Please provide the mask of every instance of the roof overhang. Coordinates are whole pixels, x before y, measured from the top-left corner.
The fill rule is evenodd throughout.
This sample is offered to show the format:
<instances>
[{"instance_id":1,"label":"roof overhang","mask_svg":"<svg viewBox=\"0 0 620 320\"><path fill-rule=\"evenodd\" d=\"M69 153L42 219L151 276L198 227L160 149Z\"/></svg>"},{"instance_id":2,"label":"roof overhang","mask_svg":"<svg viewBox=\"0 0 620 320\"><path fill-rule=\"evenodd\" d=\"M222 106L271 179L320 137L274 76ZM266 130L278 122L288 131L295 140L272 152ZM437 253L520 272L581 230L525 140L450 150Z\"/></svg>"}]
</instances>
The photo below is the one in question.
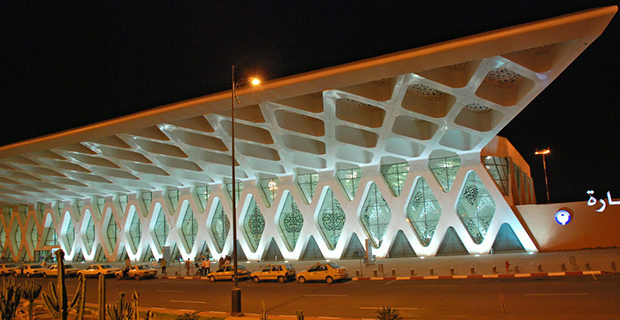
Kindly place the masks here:
<instances>
[{"instance_id":1,"label":"roof overhang","mask_svg":"<svg viewBox=\"0 0 620 320\"><path fill-rule=\"evenodd\" d=\"M237 177L241 179L291 175L297 172L331 170L341 166L375 165L386 162L423 160L432 156L478 152L602 33L617 11L617 6L611 6L577 13L503 29L266 82L256 88L242 88L238 91L241 103L237 108ZM230 124L231 92L227 91L164 106L87 126L0 147L0 202L18 203L87 197L225 182L230 175Z\"/></svg>"}]
</instances>

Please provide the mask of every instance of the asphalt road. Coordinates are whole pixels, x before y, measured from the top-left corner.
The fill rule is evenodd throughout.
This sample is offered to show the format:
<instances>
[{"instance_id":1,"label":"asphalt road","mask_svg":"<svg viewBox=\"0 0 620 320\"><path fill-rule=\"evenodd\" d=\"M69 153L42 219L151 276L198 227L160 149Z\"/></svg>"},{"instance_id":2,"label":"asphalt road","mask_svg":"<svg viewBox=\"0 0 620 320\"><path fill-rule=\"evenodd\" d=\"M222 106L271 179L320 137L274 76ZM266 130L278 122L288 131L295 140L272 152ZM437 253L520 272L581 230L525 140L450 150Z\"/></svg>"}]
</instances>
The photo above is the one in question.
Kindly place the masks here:
<instances>
[{"instance_id":1,"label":"asphalt road","mask_svg":"<svg viewBox=\"0 0 620 320\"><path fill-rule=\"evenodd\" d=\"M620 275L495 279L393 281L347 281L329 285L325 283L262 283L256 284L250 281L241 281L243 313L260 313L263 300L270 315L294 315L296 310L304 310L304 315L311 316L364 318L375 318L377 307L386 306L396 307L406 319L620 319ZM107 284L107 303L115 303L121 290L130 295L133 290L140 292L140 305L154 309L163 308L191 310L230 312L231 282L220 282L212 283L205 280L145 280L140 281L108 279ZM87 302L97 303L97 279L89 279L87 285ZM75 292L76 279L67 279L68 293ZM38 283L44 284L54 279L34 279ZM502 308L502 300L506 311L506 317Z\"/></svg>"}]
</instances>

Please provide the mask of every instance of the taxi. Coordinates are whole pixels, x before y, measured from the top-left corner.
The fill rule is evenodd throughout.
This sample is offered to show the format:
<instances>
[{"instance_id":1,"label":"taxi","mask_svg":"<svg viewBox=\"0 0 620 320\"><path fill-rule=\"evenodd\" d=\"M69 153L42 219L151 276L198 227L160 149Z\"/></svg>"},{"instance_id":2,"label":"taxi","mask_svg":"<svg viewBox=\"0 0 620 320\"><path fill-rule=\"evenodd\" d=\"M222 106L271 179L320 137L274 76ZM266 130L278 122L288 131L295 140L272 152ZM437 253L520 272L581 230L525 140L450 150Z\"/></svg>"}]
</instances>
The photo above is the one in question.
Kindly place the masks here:
<instances>
[{"instance_id":1,"label":"taxi","mask_svg":"<svg viewBox=\"0 0 620 320\"><path fill-rule=\"evenodd\" d=\"M139 280L143 278L155 278L157 274L157 269L154 269L147 265L131 265L128 272L126 276L131 279ZM121 270L115 273L116 278L120 280L123 278L123 271Z\"/></svg>"},{"instance_id":2,"label":"taxi","mask_svg":"<svg viewBox=\"0 0 620 320\"><path fill-rule=\"evenodd\" d=\"M53 264L48 267L48 268L44 270L43 275L45 277L56 277L58 274L58 268L57 264ZM70 277L76 276L79 269L76 268L71 265L66 265L64 266L65 270L65 276Z\"/></svg>"},{"instance_id":3,"label":"taxi","mask_svg":"<svg viewBox=\"0 0 620 320\"><path fill-rule=\"evenodd\" d=\"M308 269L301 272L297 274L296 278L299 283L306 283L306 281L326 281L329 285L335 281L344 279L348 277L349 273L347 268L339 265L335 263L328 263L320 264L318 263Z\"/></svg>"},{"instance_id":4,"label":"taxi","mask_svg":"<svg viewBox=\"0 0 620 320\"><path fill-rule=\"evenodd\" d=\"M217 270L212 272L207 275L209 279L213 282L217 280L232 280L234 272L233 265L227 264L220 266ZM251 273L242 265L238 265L238 271L237 273L238 279L248 279Z\"/></svg>"},{"instance_id":5,"label":"taxi","mask_svg":"<svg viewBox=\"0 0 620 320\"><path fill-rule=\"evenodd\" d=\"M253 281L257 283L261 281L270 280L276 280L280 283L283 283L291 279L295 279L296 272L294 267L289 263L279 264L268 265L264 267L259 271L254 272L249 276Z\"/></svg>"},{"instance_id":6,"label":"taxi","mask_svg":"<svg viewBox=\"0 0 620 320\"><path fill-rule=\"evenodd\" d=\"M86 277L96 277L100 274L104 274L106 276L114 276L117 271L120 271L120 269L107 264L92 264L94 265L89 265L86 269L78 271L78 275L82 274Z\"/></svg>"}]
</instances>

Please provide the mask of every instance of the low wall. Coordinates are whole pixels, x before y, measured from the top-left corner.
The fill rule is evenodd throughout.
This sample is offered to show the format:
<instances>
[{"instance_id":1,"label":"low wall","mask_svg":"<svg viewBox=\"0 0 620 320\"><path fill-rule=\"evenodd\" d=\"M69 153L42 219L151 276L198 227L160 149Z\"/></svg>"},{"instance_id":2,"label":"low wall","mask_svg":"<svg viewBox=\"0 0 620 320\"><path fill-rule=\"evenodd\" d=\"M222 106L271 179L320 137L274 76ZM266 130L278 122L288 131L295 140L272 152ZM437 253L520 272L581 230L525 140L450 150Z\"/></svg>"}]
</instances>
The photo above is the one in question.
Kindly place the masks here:
<instances>
[{"instance_id":1,"label":"low wall","mask_svg":"<svg viewBox=\"0 0 620 320\"><path fill-rule=\"evenodd\" d=\"M522 205L516 207L531 235L541 251L552 251L620 247L620 205L607 205L604 212L596 212L602 205L598 202L593 206L588 206L586 201L577 202L539 205ZM565 225L558 224L555 220L555 213L562 208L571 214L571 221Z\"/></svg>"}]
</instances>

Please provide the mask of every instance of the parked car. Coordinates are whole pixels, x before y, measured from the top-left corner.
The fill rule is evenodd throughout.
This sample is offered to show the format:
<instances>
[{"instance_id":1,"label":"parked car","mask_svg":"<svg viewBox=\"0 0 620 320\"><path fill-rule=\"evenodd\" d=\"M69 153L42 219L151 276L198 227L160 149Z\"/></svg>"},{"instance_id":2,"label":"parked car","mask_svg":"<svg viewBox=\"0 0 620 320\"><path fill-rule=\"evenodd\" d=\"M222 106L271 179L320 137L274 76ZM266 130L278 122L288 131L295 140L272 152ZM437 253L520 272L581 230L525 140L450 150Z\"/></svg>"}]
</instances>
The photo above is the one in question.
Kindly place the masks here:
<instances>
[{"instance_id":1,"label":"parked car","mask_svg":"<svg viewBox=\"0 0 620 320\"><path fill-rule=\"evenodd\" d=\"M80 270L78 271L78 275L83 273L85 277L96 277L100 274L104 274L106 276L114 276L117 271L120 271L120 269L106 264L92 264L94 265L89 265L86 269Z\"/></svg>"},{"instance_id":2,"label":"parked car","mask_svg":"<svg viewBox=\"0 0 620 320\"><path fill-rule=\"evenodd\" d=\"M123 270L117 271L115 274L116 278L120 280L124 278L139 280L142 278L154 278L157 274L157 269L152 268L147 265L131 265L126 275L123 274Z\"/></svg>"},{"instance_id":3,"label":"parked car","mask_svg":"<svg viewBox=\"0 0 620 320\"><path fill-rule=\"evenodd\" d=\"M48 268L44 270L43 276L46 277L50 276L55 278L58 274L58 268L57 264L53 264L48 267ZM71 265L66 265L64 266L65 270L65 276L68 277L72 277L76 276L79 270Z\"/></svg>"},{"instance_id":4,"label":"parked car","mask_svg":"<svg viewBox=\"0 0 620 320\"><path fill-rule=\"evenodd\" d=\"M16 269L18 269L18 266L15 264L0 264L0 274L3 275L13 275Z\"/></svg>"},{"instance_id":5,"label":"parked car","mask_svg":"<svg viewBox=\"0 0 620 320\"><path fill-rule=\"evenodd\" d=\"M320 281L324 280L330 284L337 280L341 280L347 278L349 273L347 268L339 265L335 263L329 263L321 264L317 263L317 264L297 274L296 278L299 283L304 283L307 281Z\"/></svg>"},{"instance_id":6,"label":"parked car","mask_svg":"<svg viewBox=\"0 0 620 320\"><path fill-rule=\"evenodd\" d=\"M251 273L250 277L253 281L257 283L261 281L270 280L276 280L281 283L283 283L291 279L295 279L296 272L294 267L289 263L281 264L268 265L262 268L262 270Z\"/></svg>"},{"instance_id":7,"label":"parked car","mask_svg":"<svg viewBox=\"0 0 620 320\"><path fill-rule=\"evenodd\" d=\"M223 280L232 280L234 272L233 266L229 264L225 264L227 265L220 266L217 270L212 272L208 274L210 281ZM242 265L238 265L238 279L248 279L251 273Z\"/></svg>"},{"instance_id":8,"label":"parked car","mask_svg":"<svg viewBox=\"0 0 620 320\"><path fill-rule=\"evenodd\" d=\"M37 264L38 265L23 265L22 267L18 268L15 269L13 274L17 277L20 276L32 277L33 276L41 276L43 275L45 270L42 266Z\"/></svg>"}]
</instances>

